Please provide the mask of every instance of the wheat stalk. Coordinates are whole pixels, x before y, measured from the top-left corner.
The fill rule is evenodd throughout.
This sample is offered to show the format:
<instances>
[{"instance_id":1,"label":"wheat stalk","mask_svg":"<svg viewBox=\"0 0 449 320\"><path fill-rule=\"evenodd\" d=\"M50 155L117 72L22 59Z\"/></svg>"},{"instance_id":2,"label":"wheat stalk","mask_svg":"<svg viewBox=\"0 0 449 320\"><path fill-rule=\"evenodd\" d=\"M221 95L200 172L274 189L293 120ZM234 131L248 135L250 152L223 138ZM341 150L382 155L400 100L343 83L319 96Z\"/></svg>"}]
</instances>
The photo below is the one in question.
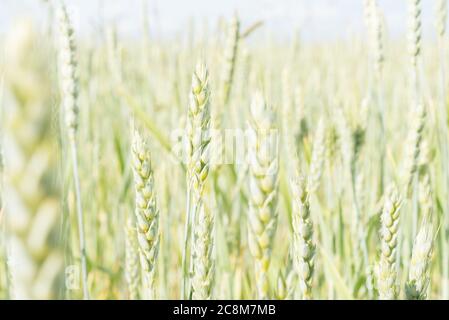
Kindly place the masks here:
<instances>
[{"instance_id":1,"label":"wheat stalk","mask_svg":"<svg viewBox=\"0 0 449 320\"><path fill-rule=\"evenodd\" d=\"M89 295L87 279L88 270L87 269L87 252L86 248L81 194L80 185L80 180L78 170L78 160L77 151L76 134L78 123L78 106L77 102L78 94L78 79L76 73L77 64L75 55L76 47L73 33L73 29L65 6L62 4L58 7L60 39L59 48L62 98L62 104L64 108L65 122L68 133L70 148L71 152L75 190L78 225L79 238L81 262L83 286L83 295L84 299L89 299Z\"/></svg>"},{"instance_id":2,"label":"wheat stalk","mask_svg":"<svg viewBox=\"0 0 449 320\"><path fill-rule=\"evenodd\" d=\"M354 239L354 257L356 265L363 266L365 267L366 279L366 287L370 296L372 296L372 291L371 284L373 281L371 275L368 247L366 239L366 234L362 219L362 214L359 201L359 197L357 193L357 180L359 159L362 147L365 141L365 129L364 124L357 124L353 129L349 124L341 107L337 109L337 124L340 138L341 150L344 168L349 172L349 178L354 210L354 219L352 224Z\"/></svg>"},{"instance_id":3,"label":"wheat stalk","mask_svg":"<svg viewBox=\"0 0 449 320\"><path fill-rule=\"evenodd\" d=\"M258 299L266 299L268 296L268 276L267 274L271 258L272 242L277 223L277 195L278 175L277 132L275 129L275 115L272 109L267 106L260 93L256 93L252 98L251 107L251 118L249 130L250 134L249 141L249 199L248 222L248 245L255 262L255 273Z\"/></svg>"},{"instance_id":4,"label":"wheat stalk","mask_svg":"<svg viewBox=\"0 0 449 320\"><path fill-rule=\"evenodd\" d=\"M377 114L380 132L379 137L379 145L380 145L378 154L379 156L380 167L379 181L380 179L379 190L381 195L384 190L385 168L386 137L385 130L385 121L384 90L383 72L384 58L384 29L381 11L376 0L366 0L364 8L365 10L365 21L369 36L370 50L370 63L372 64L376 82L376 88L375 92L377 103ZM370 101L365 99L364 103ZM369 91L371 89L371 82Z\"/></svg>"}]
</instances>

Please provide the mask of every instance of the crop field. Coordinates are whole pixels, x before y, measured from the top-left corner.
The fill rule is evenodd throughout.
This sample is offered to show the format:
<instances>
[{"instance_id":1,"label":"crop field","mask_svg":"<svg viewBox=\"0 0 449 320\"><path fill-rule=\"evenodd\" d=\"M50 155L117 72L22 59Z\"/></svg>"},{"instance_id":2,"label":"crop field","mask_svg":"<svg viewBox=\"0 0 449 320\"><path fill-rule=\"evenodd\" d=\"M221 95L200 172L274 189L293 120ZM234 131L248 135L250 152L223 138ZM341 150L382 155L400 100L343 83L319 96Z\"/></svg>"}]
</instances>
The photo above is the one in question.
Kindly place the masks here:
<instances>
[{"instance_id":1,"label":"crop field","mask_svg":"<svg viewBox=\"0 0 449 320\"><path fill-rule=\"evenodd\" d=\"M361 36L325 41L303 41L299 34L284 42L276 38L264 21L247 21L236 13L203 28L185 29L173 39L151 37L152 21L134 21L143 27L138 37L121 36L113 22L107 21L93 34L80 34L70 9L74 1L38 1L47 14L44 22L21 18L0 35L0 299L449 299L449 89L446 77L449 55L445 0L404 0L406 33L391 37L380 0L366 0L357 14L365 21ZM432 36L423 36L422 9L432 10Z\"/></svg>"}]
</instances>

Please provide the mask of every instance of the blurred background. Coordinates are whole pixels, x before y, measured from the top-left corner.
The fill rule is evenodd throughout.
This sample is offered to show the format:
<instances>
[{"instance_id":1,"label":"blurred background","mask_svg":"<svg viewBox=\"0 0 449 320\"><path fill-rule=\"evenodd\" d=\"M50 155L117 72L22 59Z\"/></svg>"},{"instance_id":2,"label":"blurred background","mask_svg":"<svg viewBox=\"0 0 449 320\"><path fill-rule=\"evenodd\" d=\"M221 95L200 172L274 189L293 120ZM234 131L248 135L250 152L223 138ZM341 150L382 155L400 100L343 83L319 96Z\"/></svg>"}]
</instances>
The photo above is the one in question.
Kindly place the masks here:
<instances>
[{"instance_id":1,"label":"blurred background","mask_svg":"<svg viewBox=\"0 0 449 320\"><path fill-rule=\"evenodd\" d=\"M105 21L114 23L122 36L138 36L141 31L141 20L144 12L150 25L150 36L160 38L174 37L193 24L195 28L201 28L205 23L213 27L221 19L228 19L234 12L238 12L239 16L243 23L250 23L262 19L265 23L264 31L274 32L277 38L287 41L299 28L303 40L312 41L326 41L363 35L363 0L316 0L312 1L302 0L228 0L224 1L194 0L190 1L174 0L75 0L66 2L72 14L76 31L82 34L92 33L101 28ZM43 23L47 22L48 6L43 6L44 0L2 0L0 6L0 35L7 31L18 16L30 16ZM403 0L395 1L381 0L377 2L383 9L389 37L397 37L403 35L406 29L407 1ZM434 0L424 0L421 5L424 37L434 38L434 25L432 21L435 11ZM258 32L258 37L263 37L265 32Z\"/></svg>"}]
</instances>

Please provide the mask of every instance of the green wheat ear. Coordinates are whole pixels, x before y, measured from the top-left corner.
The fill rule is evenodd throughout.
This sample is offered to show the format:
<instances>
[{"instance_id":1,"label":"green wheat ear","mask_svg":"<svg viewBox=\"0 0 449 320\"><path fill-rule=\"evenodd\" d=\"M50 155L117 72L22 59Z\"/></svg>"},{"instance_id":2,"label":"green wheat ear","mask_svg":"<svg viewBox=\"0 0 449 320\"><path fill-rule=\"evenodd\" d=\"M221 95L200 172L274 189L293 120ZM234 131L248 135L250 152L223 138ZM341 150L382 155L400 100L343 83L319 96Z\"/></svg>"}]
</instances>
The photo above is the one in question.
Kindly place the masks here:
<instances>
[{"instance_id":1,"label":"green wheat ear","mask_svg":"<svg viewBox=\"0 0 449 320\"><path fill-rule=\"evenodd\" d=\"M298 175L296 178L291 180L291 186L293 202L292 222L293 228L293 238L292 257L294 266L298 276L299 288L301 296L301 299L307 300L312 299L312 285L314 270L315 245L313 239L313 225L310 214L309 194L307 190L306 179Z\"/></svg>"},{"instance_id":2,"label":"green wheat ear","mask_svg":"<svg viewBox=\"0 0 449 320\"><path fill-rule=\"evenodd\" d=\"M214 216L209 208L202 204L198 210L198 217L195 229L193 249L193 266L192 287L193 289L192 298L196 300L207 300L212 298L212 286L214 278L214 261L212 256L213 254L214 243L213 234Z\"/></svg>"},{"instance_id":3,"label":"green wheat ear","mask_svg":"<svg viewBox=\"0 0 449 320\"><path fill-rule=\"evenodd\" d=\"M258 299L264 299L268 298L269 285L268 280L268 269L270 264L271 258L272 243L277 224L277 195L278 177L277 132L275 129L275 116L273 110L267 106L260 93L256 93L252 98L251 107L250 135L249 144L249 199L248 222L248 243L250 251L255 263L255 273Z\"/></svg>"},{"instance_id":4,"label":"green wheat ear","mask_svg":"<svg viewBox=\"0 0 449 320\"><path fill-rule=\"evenodd\" d=\"M394 186L390 186L387 191L385 197L385 201L381 216L381 228L380 232L381 242L381 250L379 263L377 267L377 284L379 295L379 299L386 300L396 299L398 295L397 280L397 254L400 210L401 204L402 202L397 190Z\"/></svg>"},{"instance_id":5,"label":"green wheat ear","mask_svg":"<svg viewBox=\"0 0 449 320\"><path fill-rule=\"evenodd\" d=\"M433 227L431 223L427 221L424 221L416 237L413 248L409 271L408 279L405 286L405 294L407 299L416 300L422 300L427 298L427 291L430 281L430 266L433 248Z\"/></svg>"},{"instance_id":6,"label":"green wheat ear","mask_svg":"<svg viewBox=\"0 0 449 320\"><path fill-rule=\"evenodd\" d=\"M135 198L135 209L137 234L140 256L140 262L144 278L145 293L149 299L154 299L155 295L155 290L154 285L156 264L159 248L159 212L157 206L154 184L154 178L149 149L147 144L136 129L133 133L132 154L132 165L134 178Z\"/></svg>"}]
</instances>

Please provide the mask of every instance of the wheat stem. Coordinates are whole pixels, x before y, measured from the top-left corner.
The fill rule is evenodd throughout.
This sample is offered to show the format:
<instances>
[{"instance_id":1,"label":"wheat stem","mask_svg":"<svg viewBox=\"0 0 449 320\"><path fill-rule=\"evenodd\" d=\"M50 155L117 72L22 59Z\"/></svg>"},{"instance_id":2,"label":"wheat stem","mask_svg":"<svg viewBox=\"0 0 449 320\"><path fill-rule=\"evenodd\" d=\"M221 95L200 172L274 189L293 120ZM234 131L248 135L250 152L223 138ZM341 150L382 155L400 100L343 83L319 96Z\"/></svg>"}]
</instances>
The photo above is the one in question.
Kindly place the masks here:
<instances>
[{"instance_id":1,"label":"wheat stem","mask_svg":"<svg viewBox=\"0 0 449 320\"><path fill-rule=\"evenodd\" d=\"M87 267L87 255L84 225L79 173L78 172L78 158L76 135L78 123L78 107L77 103L78 93L78 81L76 73L77 64L75 54L76 46L73 34L73 29L65 6L62 3L59 8L60 28L60 58L62 97L62 103L64 107L66 127L67 127L71 154L73 175L75 190L77 216L79 239L83 289L83 295L84 299L89 299L89 295L87 279L88 272Z\"/></svg>"}]
</instances>

